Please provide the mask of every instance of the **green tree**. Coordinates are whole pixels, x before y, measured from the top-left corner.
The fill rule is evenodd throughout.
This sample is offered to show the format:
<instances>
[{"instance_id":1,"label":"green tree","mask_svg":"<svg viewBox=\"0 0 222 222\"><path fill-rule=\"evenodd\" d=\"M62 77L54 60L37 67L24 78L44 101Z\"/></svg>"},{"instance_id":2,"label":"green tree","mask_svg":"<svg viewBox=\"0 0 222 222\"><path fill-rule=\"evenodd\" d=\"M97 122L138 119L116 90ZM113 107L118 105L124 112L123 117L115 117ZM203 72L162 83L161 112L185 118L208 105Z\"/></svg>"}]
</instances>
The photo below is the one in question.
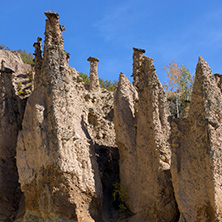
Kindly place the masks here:
<instances>
[{"instance_id":1,"label":"green tree","mask_svg":"<svg viewBox=\"0 0 222 222\"><path fill-rule=\"evenodd\" d=\"M106 80L104 81L103 79L99 78L100 87L103 88L107 89L109 91L114 91L116 86L118 85L118 81L114 80L113 82L110 80Z\"/></svg>"},{"instance_id":2,"label":"green tree","mask_svg":"<svg viewBox=\"0 0 222 222\"><path fill-rule=\"evenodd\" d=\"M89 89L89 81L90 83L89 76L88 75L81 72L79 74L82 79L83 79L83 84L84 82L85 89Z\"/></svg>"},{"instance_id":3,"label":"green tree","mask_svg":"<svg viewBox=\"0 0 222 222\"><path fill-rule=\"evenodd\" d=\"M89 76L88 75L81 72L79 74L81 78L82 78L84 83L87 84L89 83Z\"/></svg>"},{"instance_id":4,"label":"green tree","mask_svg":"<svg viewBox=\"0 0 222 222\"><path fill-rule=\"evenodd\" d=\"M193 81L192 76L190 72L186 67L187 66L181 65L180 72L181 72L179 85L180 87L181 94L182 100L189 100L189 101L191 100L191 96L193 84Z\"/></svg>"},{"instance_id":5,"label":"green tree","mask_svg":"<svg viewBox=\"0 0 222 222\"><path fill-rule=\"evenodd\" d=\"M109 91L114 91L116 86L118 85L118 81L114 80L113 82L110 80L106 80L104 81L103 79L99 78L100 87L103 88L107 89ZM89 84L90 80L88 75L81 72L79 74L81 78L82 78L86 89L89 89Z\"/></svg>"},{"instance_id":6,"label":"green tree","mask_svg":"<svg viewBox=\"0 0 222 222\"><path fill-rule=\"evenodd\" d=\"M99 78L100 87L103 88L105 88L105 83L103 79Z\"/></svg>"},{"instance_id":7,"label":"green tree","mask_svg":"<svg viewBox=\"0 0 222 222\"><path fill-rule=\"evenodd\" d=\"M169 103L170 101L170 105L171 113L176 115L178 117L182 116L187 114L189 108L189 104L191 97L193 83L192 76L188 69L183 65L182 64L180 68L178 65L175 61L171 61L168 66L164 66L164 70L166 71L169 81L168 82L164 84L165 89L171 92L169 97L168 98Z\"/></svg>"},{"instance_id":8,"label":"green tree","mask_svg":"<svg viewBox=\"0 0 222 222\"><path fill-rule=\"evenodd\" d=\"M20 53L22 59L25 64L32 64L33 62L33 57L32 53L27 53L26 50L24 50L18 49L17 52Z\"/></svg>"}]
</instances>

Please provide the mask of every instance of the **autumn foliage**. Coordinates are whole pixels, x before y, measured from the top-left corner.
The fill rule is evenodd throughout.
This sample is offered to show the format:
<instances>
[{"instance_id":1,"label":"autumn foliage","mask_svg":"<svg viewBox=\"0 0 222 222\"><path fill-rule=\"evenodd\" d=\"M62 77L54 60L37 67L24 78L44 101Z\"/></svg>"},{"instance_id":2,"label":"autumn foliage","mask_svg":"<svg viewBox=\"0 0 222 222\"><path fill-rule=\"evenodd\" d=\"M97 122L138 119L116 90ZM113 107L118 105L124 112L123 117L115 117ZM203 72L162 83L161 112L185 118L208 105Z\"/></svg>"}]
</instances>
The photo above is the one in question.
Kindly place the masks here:
<instances>
[{"instance_id":1,"label":"autumn foliage","mask_svg":"<svg viewBox=\"0 0 222 222\"><path fill-rule=\"evenodd\" d=\"M168 80L168 82L164 84L164 87L166 91L170 92L168 98L168 100L170 104L170 108L171 114L177 116L175 117L185 116L188 114L189 106L190 101L191 97L193 82L192 76L188 69L183 65L182 64L180 68L178 65L175 61L173 61L168 64L170 65L164 65L164 69L167 74Z\"/></svg>"}]
</instances>

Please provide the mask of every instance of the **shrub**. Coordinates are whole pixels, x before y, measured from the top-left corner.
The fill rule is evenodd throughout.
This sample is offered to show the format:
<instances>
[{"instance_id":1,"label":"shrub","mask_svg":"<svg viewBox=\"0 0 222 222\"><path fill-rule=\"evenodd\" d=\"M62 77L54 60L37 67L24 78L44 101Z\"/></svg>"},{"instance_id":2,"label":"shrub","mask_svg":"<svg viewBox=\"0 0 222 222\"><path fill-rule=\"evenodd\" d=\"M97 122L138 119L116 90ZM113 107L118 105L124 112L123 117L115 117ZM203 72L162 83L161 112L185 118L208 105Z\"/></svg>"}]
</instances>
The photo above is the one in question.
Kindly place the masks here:
<instances>
[{"instance_id":1,"label":"shrub","mask_svg":"<svg viewBox=\"0 0 222 222\"><path fill-rule=\"evenodd\" d=\"M127 193L123 186L118 182L115 182L113 185L113 194L114 202L116 202L118 206L119 212L125 212L123 211L127 210L127 208L126 203L128 194Z\"/></svg>"}]
</instances>

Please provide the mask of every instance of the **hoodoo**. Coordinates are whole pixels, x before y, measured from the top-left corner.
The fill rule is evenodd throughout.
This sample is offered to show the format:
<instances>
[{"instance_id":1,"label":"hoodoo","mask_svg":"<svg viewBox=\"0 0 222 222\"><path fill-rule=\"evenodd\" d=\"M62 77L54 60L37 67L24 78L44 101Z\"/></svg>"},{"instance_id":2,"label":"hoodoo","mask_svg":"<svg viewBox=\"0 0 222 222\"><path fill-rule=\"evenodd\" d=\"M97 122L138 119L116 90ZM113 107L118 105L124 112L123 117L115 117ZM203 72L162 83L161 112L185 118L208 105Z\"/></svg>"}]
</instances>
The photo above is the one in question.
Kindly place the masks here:
<instances>
[{"instance_id":1,"label":"hoodoo","mask_svg":"<svg viewBox=\"0 0 222 222\"><path fill-rule=\"evenodd\" d=\"M41 50L40 43L34 44L36 52L35 55L35 69L37 73L35 80L35 90L29 98L26 109L22 129L19 135L17 147L17 163L21 188L25 196L25 215L22 221L46 221L50 220L55 221L102 221L102 190L97 163L95 157L94 150L90 148L89 139L83 123L85 118L84 98L80 93L85 89L74 80L80 77L76 71L68 66L67 54L63 47L62 29L59 23L59 15L53 11L49 11L44 13L47 17L46 23L44 51L44 58L41 57Z\"/></svg>"}]
</instances>

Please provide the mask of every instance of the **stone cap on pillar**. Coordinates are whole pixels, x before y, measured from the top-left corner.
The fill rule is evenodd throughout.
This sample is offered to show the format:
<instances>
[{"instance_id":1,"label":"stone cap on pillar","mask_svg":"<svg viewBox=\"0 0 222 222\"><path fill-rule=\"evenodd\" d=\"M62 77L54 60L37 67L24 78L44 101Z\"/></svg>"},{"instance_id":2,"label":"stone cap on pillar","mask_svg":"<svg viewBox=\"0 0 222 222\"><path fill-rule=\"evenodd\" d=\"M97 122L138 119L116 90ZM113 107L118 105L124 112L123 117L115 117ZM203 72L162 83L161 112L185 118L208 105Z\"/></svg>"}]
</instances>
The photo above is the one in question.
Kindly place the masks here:
<instances>
[{"instance_id":1,"label":"stone cap on pillar","mask_svg":"<svg viewBox=\"0 0 222 222\"><path fill-rule=\"evenodd\" d=\"M40 46L41 46L42 37L41 39L41 37L37 37L37 42L34 42L33 47L37 48L35 47Z\"/></svg>"},{"instance_id":2,"label":"stone cap on pillar","mask_svg":"<svg viewBox=\"0 0 222 222\"><path fill-rule=\"evenodd\" d=\"M40 43L41 43L42 39L41 37L37 37L37 42Z\"/></svg>"},{"instance_id":3,"label":"stone cap on pillar","mask_svg":"<svg viewBox=\"0 0 222 222\"><path fill-rule=\"evenodd\" d=\"M99 62L99 59L94 57L91 57L91 56L86 60L92 62L94 61Z\"/></svg>"},{"instance_id":4,"label":"stone cap on pillar","mask_svg":"<svg viewBox=\"0 0 222 222\"><path fill-rule=\"evenodd\" d=\"M143 49L137 48L133 48L133 50L141 53L145 53L145 50Z\"/></svg>"},{"instance_id":5,"label":"stone cap on pillar","mask_svg":"<svg viewBox=\"0 0 222 222\"><path fill-rule=\"evenodd\" d=\"M49 10L49 11L44 12L44 13L48 19L52 17L59 19L59 14L54 11Z\"/></svg>"},{"instance_id":6,"label":"stone cap on pillar","mask_svg":"<svg viewBox=\"0 0 222 222\"><path fill-rule=\"evenodd\" d=\"M37 48L35 47L40 46L40 43L38 42L34 42L33 47Z\"/></svg>"}]
</instances>

